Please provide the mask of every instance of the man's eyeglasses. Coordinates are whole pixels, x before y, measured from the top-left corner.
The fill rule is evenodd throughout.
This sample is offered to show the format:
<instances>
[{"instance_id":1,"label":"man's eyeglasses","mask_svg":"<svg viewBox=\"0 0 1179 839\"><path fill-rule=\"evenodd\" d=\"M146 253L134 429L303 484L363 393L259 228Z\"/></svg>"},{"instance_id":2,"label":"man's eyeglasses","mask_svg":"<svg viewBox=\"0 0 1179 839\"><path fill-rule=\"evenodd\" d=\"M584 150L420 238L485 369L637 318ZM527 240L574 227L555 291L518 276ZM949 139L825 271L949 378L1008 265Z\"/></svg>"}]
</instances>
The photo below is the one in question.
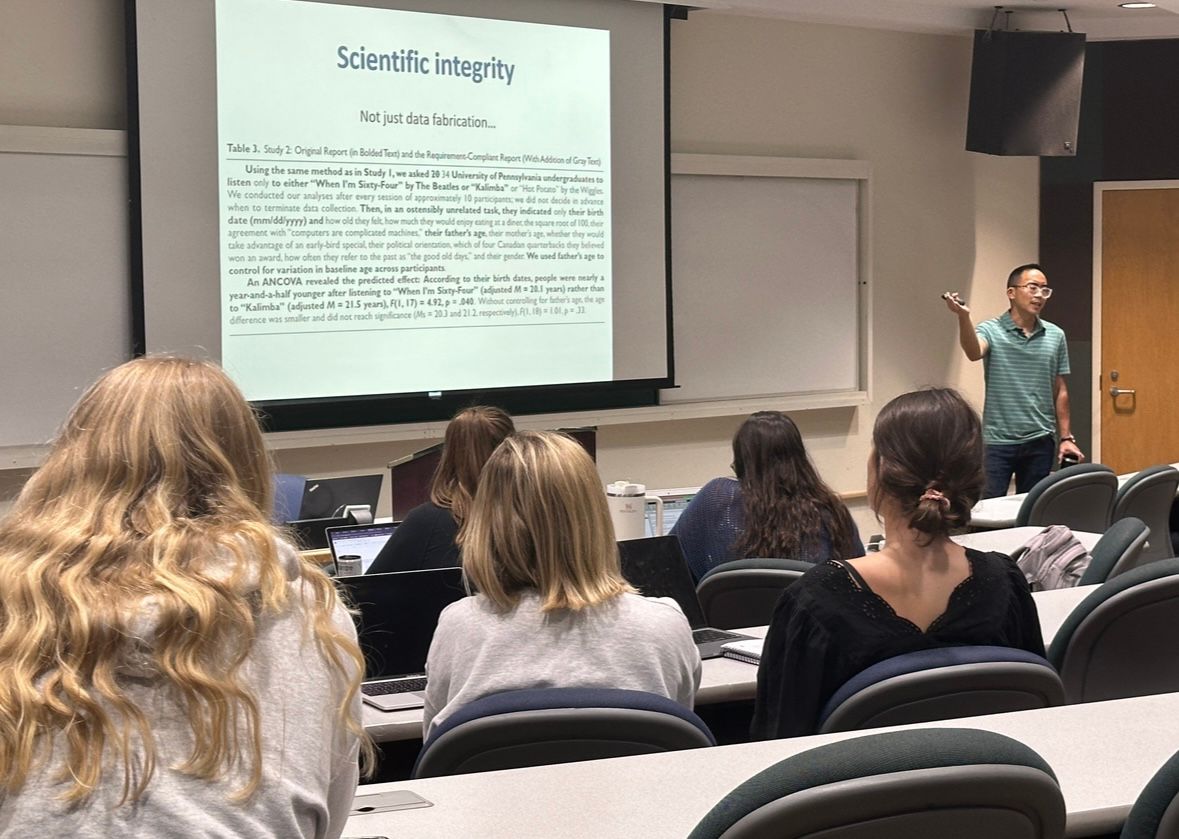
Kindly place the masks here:
<instances>
[{"instance_id":1,"label":"man's eyeglasses","mask_svg":"<svg viewBox=\"0 0 1179 839\"><path fill-rule=\"evenodd\" d=\"M1040 296L1046 299L1050 298L1053 292L1052 288L1044 285L1033 283L1025 283L1027 284L1013 286L1017 288L1026 288L1031 296Z\"/></svg>"}]
</instances>

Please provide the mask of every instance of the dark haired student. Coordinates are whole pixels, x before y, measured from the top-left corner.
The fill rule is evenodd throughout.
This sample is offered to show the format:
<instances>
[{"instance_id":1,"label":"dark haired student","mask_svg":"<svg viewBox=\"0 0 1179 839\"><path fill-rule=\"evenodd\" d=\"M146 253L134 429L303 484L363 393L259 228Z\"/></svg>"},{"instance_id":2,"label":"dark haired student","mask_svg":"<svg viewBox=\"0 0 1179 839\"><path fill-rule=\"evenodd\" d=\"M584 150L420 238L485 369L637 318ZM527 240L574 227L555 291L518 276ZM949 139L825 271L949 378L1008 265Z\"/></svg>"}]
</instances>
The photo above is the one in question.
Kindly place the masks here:
<instances>
[{"instance_id":1,"label":"dark haired student","mask_svg":"<svg viewBox=\"0 0 1179 839\"><path fill-rule=\"evenodd\" d=\"M812 569L782 595L770 625L760 665L752 735L759 740L815 733L823 704L851 677L885 659L913 651L957 645L991 645L1018 648L1043 656L1044 648L1037 613L1024 576L1007 556L964 549L949 539L949 531L966 525L983 485L981 425L977 414L954 390L934 389L905 394L889 402L877 417L868 464L868 496L874 510L884 521L886 544L880 552L851 560L831 560Z\"/></svg>"},{"instance_id":2,"label":"dark haired student","mask_svg":"<svg viewBox=\"0 0 1179 839\"><path fill-rule=\"evenodd\" d=\"M452 418L445 431L442 455L431 485L429 501L410 510L371 565L368 574L460 566L460 560L456 537L470 507L483 467L497 446L515 430L512 418L498 407L474 406L460 411Z\"/></svg>"},{"instance_id":3,"label":"dark haired student","mask_svg":"<svg viewBox=\"0 0 1179 839\"><path fill-rule=\"evenodd\" d=\"M693 499L670 532L679 538L693 576L698 580L712 568L722 563L748 557L776 557L818 562L832 557L845 558L865 555L864 548L853 520L839 497L822 481L808 455L797 426L786 414L776 411L760 411L745 419L732 440L734 478L722 477L709 481Z\"/></svg>"}]
</instances>

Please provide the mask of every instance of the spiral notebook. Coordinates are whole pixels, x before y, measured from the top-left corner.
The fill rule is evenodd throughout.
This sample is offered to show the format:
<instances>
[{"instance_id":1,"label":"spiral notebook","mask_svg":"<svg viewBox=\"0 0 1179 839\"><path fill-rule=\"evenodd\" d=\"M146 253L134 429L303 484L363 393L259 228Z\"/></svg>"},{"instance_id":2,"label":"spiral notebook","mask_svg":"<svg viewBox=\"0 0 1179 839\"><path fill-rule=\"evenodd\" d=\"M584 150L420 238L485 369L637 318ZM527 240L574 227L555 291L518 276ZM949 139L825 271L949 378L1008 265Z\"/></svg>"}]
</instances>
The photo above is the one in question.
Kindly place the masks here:
<instances>
[{"instance_id":1,"label":"spiral notebook","mask_svg":"<svg viewBox=\"0 0 1179 839\"><path fill-rule=\"evenodd\" d=\"M721 647L722 656L755 665L760 663L764 641L764 639L757 638L726 643Z\"/></svg>"}]
</instances>

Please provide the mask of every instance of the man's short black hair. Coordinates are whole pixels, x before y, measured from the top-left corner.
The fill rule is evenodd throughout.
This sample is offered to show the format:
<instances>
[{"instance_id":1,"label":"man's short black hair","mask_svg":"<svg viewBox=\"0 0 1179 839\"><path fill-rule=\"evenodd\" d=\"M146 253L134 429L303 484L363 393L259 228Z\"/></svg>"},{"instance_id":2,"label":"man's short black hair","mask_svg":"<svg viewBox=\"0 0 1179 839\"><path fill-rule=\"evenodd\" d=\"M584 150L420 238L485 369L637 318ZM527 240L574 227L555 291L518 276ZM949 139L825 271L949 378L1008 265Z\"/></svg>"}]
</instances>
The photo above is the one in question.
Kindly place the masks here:
<instances>
[{"instance_id":1,"label":"man's short black hair","mask_svg":"<svg viewBox=\"0 0 1179 839\"><path fill-rule=\"evenodd\" d=\"M1014 287L1019 285L1019 281L1023 273L1031 270L1044 271L1038 263L1029 263L1017 267L1013 269L1008 278L1007 283L1007 287Z\"/></svg>"}]
</instances>

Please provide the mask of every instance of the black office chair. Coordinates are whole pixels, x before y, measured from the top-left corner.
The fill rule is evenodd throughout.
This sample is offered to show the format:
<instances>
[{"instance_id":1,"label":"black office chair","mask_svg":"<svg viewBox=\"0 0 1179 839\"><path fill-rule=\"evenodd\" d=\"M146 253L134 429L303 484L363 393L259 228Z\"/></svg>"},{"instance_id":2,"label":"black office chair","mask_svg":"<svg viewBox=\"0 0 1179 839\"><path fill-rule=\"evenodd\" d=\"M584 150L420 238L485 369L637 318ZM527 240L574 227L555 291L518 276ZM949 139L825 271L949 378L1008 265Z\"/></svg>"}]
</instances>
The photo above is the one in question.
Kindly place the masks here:
<instances>
[{"instance_id":1,"label":"black office chair","mask_svg":"<svg viewBox=\"0 0 1179 839\"><path fill-rule=\"evenodd\" d=\"M782 592L812 567L811 563L793 559L767 558L751 558L726 562L712 568L702 577L697 586L697 593L708 625L719 629L732 629L745 627L768 625Z\"/></svg>"},{"instance_id":2,"label":"black office chair","mask_svg":"<svg viewBox=\"0 0 1179 839\"><path fill-rule=\"evenodd\" d=\"M1163 764L1139 795L1128 815L1120 835L1121 839L1172 839L1179 836L1179 752Z\"/></svg>"},{"instance_id":3,"label":"black office chair","mask_svg":"<svg viewBox=\"0 0 1179 839\"><path fill-rule=\"evenodd\" d=\"M819 733L864 729L1062 705L1065 701L1064 687L1048 660L1023 650L993 646L961 646L922 650L889 658L868 668L840 687L826 704L819 717Z\"/></svg>"},{"instance_id":4,"label":"black office chair","mask_svg":"<svg viewBox=\"0 0 1179 839\"><path fill-rule=\"evenodd\" d=\"M1108 528L1118 481L1112 469L1106 465L1086 463L1064 468L1042 479L1030 490L1017 515L1016 526L1046 526L1056 524L1064 525L1073 530L1102 533Z\"/></svg>"},{"instance_id":5,"label":"black office chair","mask_svg":"<svg viewBox=\"0 0 1179 839\"><path fill-rule=\"evenodd\" d=\"M1142 520L1157 537L1151 539L1141 554L1140 563L1173 557L1174 553L1169 536L1170 511L1179 489L1179 471L1168 465L1149 467L1139 472L1125 483L1117 492L1110 520L1115 523L1127 517L1136 517Z\"/></svg>"},{"instance_id":6,"label":"black office chair","mask_svg":"<svg viewBox=\"0 0 1179 839\"><path fill-rule=\"evenodd\" d=\"M707 725L691 711L667 697L639 691L595 688L547 688L503 692L487 696L459 708L428 735L411 776L421 778L653 753L715 745L716 741Z\"/></svg>"},{"instance_id":7,"label":"black office chair","mask_svg":"<svg viewBox=\"0 0 1179 839\"><path fill-rule=\"evenodd\" d=\"M1100 586L1073 610L1057 632L1048 651L1048 659L1059 672L1069 703L1086 702L1179 691L1179 566L1179 559L1173 558L1149 563L1119 575Z\"/></svg>"},{"instance_id":8,"label":"black office chair","mask_svg":"<svg viewBox=\"0 0 1179 839\"><path fill-rule=\"evenodd\" d=\"M1056 839L1064 835L1065 805L1053 771L1035 751L1013 739L987 731L947 728L906 730L859 737L817 747L770 766L730 792L700 821L688 839L803 839L807 837L871 839L904 839L951 836L957 839Z\"/></svg>"},{"instance_id":9,"label":"black office chair","mask_svg":"<svg viewBox=\"0 0 1179 839\"><path fill-rule=\"evenodd\" d=\"M1152 531L1139 518L1129 517L1114 522L1098 541L1090 552L1090 563L1078 581L1078 585L1100 584L1143 563L1142 552Z\"/></svg>"}]
</instances>

